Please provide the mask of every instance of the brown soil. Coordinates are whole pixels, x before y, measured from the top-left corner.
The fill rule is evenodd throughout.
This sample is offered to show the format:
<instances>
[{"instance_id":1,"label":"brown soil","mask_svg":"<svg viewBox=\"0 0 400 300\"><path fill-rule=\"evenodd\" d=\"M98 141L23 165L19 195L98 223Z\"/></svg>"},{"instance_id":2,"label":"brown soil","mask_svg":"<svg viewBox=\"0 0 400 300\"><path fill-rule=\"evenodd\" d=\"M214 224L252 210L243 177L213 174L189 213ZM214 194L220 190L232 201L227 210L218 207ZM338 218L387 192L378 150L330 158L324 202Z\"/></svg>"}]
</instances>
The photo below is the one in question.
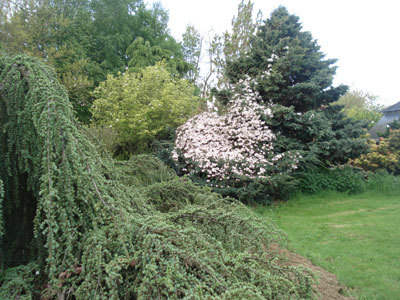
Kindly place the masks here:
<instances>
[{"instance_id":1,"label":"brown soil","mask_svg":"<svg viewBox=\"0 0 400 300\"><path fill-rule=\"evenodd\" d=\"M282 250L277 250L289 261L285 261L284 265L301 265L312 270L318 277L318 283L314 285L314 289L317 295L317 299L322 300L356 300L356 298L343 295L347 288L344 286L339 284L335 275L315 265L309 260L304 257L289 251L280 249ZM273 245L273 247L276 252L277 247Z\"/></svg>"}]
</instances>

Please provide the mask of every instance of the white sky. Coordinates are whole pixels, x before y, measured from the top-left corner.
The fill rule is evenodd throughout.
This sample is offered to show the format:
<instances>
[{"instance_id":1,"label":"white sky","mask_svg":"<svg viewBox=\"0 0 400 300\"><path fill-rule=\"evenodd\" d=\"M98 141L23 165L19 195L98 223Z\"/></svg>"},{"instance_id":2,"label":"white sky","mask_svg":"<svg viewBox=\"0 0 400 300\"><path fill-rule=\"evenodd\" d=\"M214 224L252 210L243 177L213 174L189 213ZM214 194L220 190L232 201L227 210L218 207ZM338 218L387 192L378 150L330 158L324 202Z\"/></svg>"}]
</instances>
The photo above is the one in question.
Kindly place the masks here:
<instances>
[{"instance_id":1,"label":"white sky","mask_svg":"<svg viewBox=\"0 0 400 300\"><path fill-rule=\"evenodd\" d=\"M253 0L255 9L254 15L261 9L264 21L269 16L271 12L280 5L284 5L290 13L299 16L305 30L310 31L321 47L327 58L336 58L338 68L334 83L336 85L342 83L349 85L351 89L362 90L378 96L381 104L390 105L400 101L400 77L398 73L400 69L400 1L392 0L284 0ZM241 0L159 0L165 9L169 11L169 26L171 33L176 39L180 40L187 24L193 25L204 34L212 30L218 34L230 29L232 17L237 13L237 7ZM146 0L148 4L156 1Z\"/></svg>"}]
</instances>

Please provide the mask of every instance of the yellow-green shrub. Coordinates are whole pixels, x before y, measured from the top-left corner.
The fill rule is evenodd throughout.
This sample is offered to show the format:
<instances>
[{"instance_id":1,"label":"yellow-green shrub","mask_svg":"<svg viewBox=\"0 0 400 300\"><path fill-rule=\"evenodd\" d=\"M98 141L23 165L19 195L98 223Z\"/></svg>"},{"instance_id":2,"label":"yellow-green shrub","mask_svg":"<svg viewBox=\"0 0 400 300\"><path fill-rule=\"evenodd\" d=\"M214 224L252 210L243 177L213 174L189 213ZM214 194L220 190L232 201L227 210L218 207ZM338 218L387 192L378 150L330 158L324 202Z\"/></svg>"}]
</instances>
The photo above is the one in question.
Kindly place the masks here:
<instances>
[{"instance_id":1,"label":"yellow-green shrub","mask_svg":"<svg viewBox=\"0 0 400 300\"><path fill-rule=\"evenodd\" d=\"M380 169L384 169L391 173L400 174L400 130L391 130L387 139L382 137L378 145L372 140L370 141L371 149L369 153L361 155L359 158L349 161L352 165L363 168L365 170L371 171L375 171Z\"/></svg>"},{"instance_id":2,"label":"yellow-green shrub","mask_svg":"<svg viewBox=\"0 0 400 300\"><path fill-rule=\"evenodd\" d=\"M165 138L170 127L175 128L182 124L197 111L199 100L194 94L194 86L186 80L173 77L161 62L156 65L145 68L138 72L127 72L116 77L109 75L106 81L100 84L93 94L95 98L92 109L94 125L108 126L114 128L118 134L118 141L125 151L138 153L147 151L150 143L154 140Z\"/></svg>"}]
</instances>

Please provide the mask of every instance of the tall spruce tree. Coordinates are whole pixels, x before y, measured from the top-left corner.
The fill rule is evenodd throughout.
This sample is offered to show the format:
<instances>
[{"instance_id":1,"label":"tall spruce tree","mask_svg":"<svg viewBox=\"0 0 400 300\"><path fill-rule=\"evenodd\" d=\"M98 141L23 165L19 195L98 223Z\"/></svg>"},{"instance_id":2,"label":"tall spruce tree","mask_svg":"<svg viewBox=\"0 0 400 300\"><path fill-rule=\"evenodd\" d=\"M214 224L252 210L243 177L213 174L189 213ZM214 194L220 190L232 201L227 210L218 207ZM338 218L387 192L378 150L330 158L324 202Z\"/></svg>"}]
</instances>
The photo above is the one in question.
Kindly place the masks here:
<instances>
[{"instance_id":1,"label":"tall spruce tree","mask_svg":"<svg viewBox=\"0 0 400 300\"><path fill-rule=\"evenodd\" d=\"M262 98L266 101L271 101L286 106L293 106L296 112L305 112L335 101L347 91L347 86L341 85L337 87L332 86L333 77L336 71L335 59L325 59L325 55L320 51L320 47L309 32L303 31L298 17L290 14L285 7L281 6L272 12L271 16L259 27L248 54L227 62L226 74L233 83L247 74L256 79Z\"/></svg>"},{"instance_id":2,"label":"tall spruce tree","mask_svg":"<svg viewBox=\"0 0 400 300\"><path fill-rule=\"evenodd\" d=\"M347 91L348 87L344 85L334 87L332 83L336 70L335 59L326 59L324 53L320 52L320 47L309 32L303 31L298 17L289 13L285 7L280 6L272 12L271 16L259 26L247 52L227 60L225 74L233 84L249 75L253 80L254 87L258 90L263 101L267 103L273 102L273 118L265 120L277 137L276 148L282 152L289 151L299 151L304 154L305 168L311 167L315 164L329 166L343 163L368 151L368 146L363 136L365 124L349 119L340 111L341 107L337 106L332 107L328 104L336 101ZM228 90L221 90L216 93L221 103L226 103L232 92Z\"/></svg>"}]
</instances>

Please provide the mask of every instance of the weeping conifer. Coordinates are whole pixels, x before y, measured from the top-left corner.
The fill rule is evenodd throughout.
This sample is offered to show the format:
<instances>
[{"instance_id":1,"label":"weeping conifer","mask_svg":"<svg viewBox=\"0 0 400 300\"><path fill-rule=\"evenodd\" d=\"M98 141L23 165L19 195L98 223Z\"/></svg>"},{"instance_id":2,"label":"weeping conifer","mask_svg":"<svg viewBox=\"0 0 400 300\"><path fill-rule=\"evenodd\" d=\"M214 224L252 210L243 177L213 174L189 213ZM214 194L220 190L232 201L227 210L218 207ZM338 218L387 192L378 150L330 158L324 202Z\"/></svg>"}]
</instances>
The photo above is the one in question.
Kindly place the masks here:
<instances>
[{"instance_id":1,"label":"weeping conifer","mask_svg":"<svg viewBox=\"0 0 400 300\"><path fill-rule=\"evenodd\" d=\"M136 161L116 164L110 159L101 154L76 125L65 89L59 84L53 71L36 59L24 56L0 57L0 177L5 189L0 188L0 220L1 250L0 298L16 299L121 299L301 299L311 297L311 276L299 267L284 267L277 263L277 254L270 250L272 243L283 243L282 233L269 223L259 219L241 204L229 199L223 199L210 191L196 186L188 180L175 177L159 163L152 161L152 167L166 173L165 177L158 174L151 183L151 172L140 173L141 179L128 180L139 171L132 172L130 166L147 165ZM147 182L140 186L140 180Z\"/></svg>"}]
</instances>

